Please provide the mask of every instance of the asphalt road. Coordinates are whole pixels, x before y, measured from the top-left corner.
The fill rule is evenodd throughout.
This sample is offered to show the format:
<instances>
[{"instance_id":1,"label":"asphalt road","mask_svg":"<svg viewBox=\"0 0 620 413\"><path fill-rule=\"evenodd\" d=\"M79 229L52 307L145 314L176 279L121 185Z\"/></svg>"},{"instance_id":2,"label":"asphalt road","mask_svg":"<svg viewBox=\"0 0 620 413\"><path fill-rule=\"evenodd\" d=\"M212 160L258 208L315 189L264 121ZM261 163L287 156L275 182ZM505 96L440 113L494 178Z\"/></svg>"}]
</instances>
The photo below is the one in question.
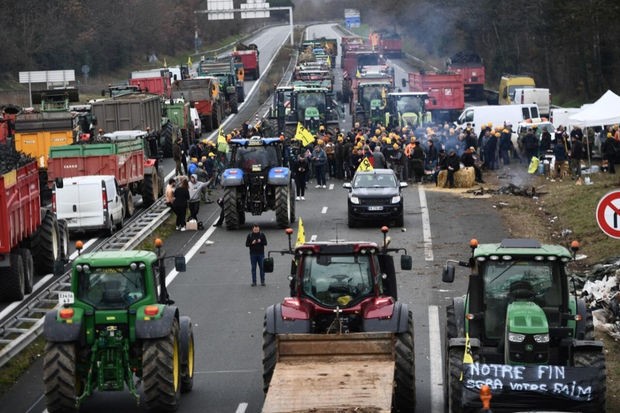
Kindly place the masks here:
<instances>
[{"instance_id":1,"label":"asphalt road","mask_svg":"<svg viewBox=\"0 0 620 413\"><path fill-rule=\"evenodd\" d=\"M193 391L182 397L181 412L259 412L263 403L262 378L262 330L264 310L271 304L281 301L288 293L289 256L275 255L275 272L267 276L267 287L250 287L249 254L243 243L253 221L260 224L268 239L268 249L275 250L285 249L288 245L284 232L276 226L274 212L269 212L257 217L246 216L247 224L243 229L232 231L211 227L220 212L215 204L201 205L200 217L205 223L206 231L176 233L167 240L165 247L169 254L185 253L188 259L187 272L179 274L171 273L169 292L183 314L191 316L196 340L196 368ZM391 229L392 246L406 248L414 260L413 271L398 273L399 298L410 306L414 314L417 400L416 412L443 412L442 362L444 307L451 296L464 294L466 269L457 270L457 279L454 284L442 284L440 271L447 258L463 259L469 256L468 240L475 236L482 242L498 241L505 236L501 221L492 206L485 200L463 198L454 193L427 184L410 186L404 190L405 208L405 226ZM311 181L304 201L296 202L297 215L303 218L307 239L328 240L335 239L381 241L381 234L377 227L349 229L346 224L346 190L342 188L342 181L328 180L328 189L316 189ZM43 412L45 408L42 394L41 365L39 360L0 402L0 412ZM129 393L97 393L85 403L83 412L143 412ZM329 31L329 25L321 25L318 33L331 37L338 34ZM273 37L266 32L264 42L284 41L283 36ZM268 55L256 38L261 50L261 60Z\"/></svg>"}]
</instances>

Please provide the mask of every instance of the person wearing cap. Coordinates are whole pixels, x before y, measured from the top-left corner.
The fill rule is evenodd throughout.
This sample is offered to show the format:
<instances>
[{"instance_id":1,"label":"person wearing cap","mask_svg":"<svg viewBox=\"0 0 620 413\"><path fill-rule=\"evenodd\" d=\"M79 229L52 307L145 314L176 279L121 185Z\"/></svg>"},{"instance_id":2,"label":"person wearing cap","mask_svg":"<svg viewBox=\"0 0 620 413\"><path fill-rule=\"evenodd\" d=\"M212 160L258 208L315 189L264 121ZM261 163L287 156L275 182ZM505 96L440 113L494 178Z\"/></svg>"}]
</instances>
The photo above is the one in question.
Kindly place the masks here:
<instances>
[{"instance_id":1,"label":"person wearing cap","mask_svg":"<svg viewBox=\"0 0 620 413\"><path fill-rule=\"evenodd\" d=\"M528 164L531 162L532 158L538 155L539 144L537 136L534 133L533 129L530 126L527 130L526 134L523 139L523 145L526 157L526 160Z\"/></svg>"},{"instance_id":2,"label":"person wearing cap","mask_svg":"<svg viewBox=\"0 0 620 413\"><path fill-rule=\"evenodd\" d=\"M390 168L394 170L395 173L399 180L403 180L403 160L404 156L402 151L397 143L392 144L392 150L389 154L389 158Z\"/></svg>"},{"instance_id":3,"label":"person wearing cap","mask_svg":"<svg viewBox=\"0 0 620 413\"><path fill-rule=\"evenodd\" d=\"M512 142L512 134L508 128L504 128L501 133L498 144L498 148L499 158L502 163L505 166L510 164L510 153L514 151L514 146Z\"/></svg>"},{"instance_id":4,"label":"person wearing cap","mask_svg":"<svg viewBox=\"0 0 620 413\"><path fill-rule=\"evenodd\" d=\"M172 156L175 163L175 175L179 176L180 175L184 175L184 169L182 165L182 151L181 147L182 139L178 137L175 141L172 147Z\"/></svg>"},{"instance_id":5,"label":"person wearing cap","mask_svg":"<svg viewBox=\"0 0 620 413\"><path fill-rule=\"evenodd\" d=\"M465 167L473 167L475 174L475 181L479 183L485 183L482 178L482 171L480 167L480 163L478 158L474 147L470 147L466 149L461 157L461 161Z\"/></svg>"},{"instance_id":6,"label":"person wearing cap","mask_svg":"<svg viewBox=\"0 0 620 413\"><path fill-rule=\"evenodd\" d=\"M197 174L191 174L188 184L189 196L188 205L190 214L189 219L193 219L198 221L198 217L197 217L200 207L201 194L203 190L207 188L207 183L199 181Z\"/></svg>"},{"instance_id":7,"label":"person wearing cap","mask_svg":"<svg viewBox=\"0 0 620 413\"><path fill-rule=\"evenodd\" d=\"M421 146L418 141L414 139L412 142L413 146L410 153L410 164L409 173L411 177L416 183L420 183L424 175L424 164L426 156L424 150Z\"/></svg>"},{"instance_id":8,"label":"person wearing cap","mask_svg":"<svg viewBox=\"0 0 620 413\"><path fill-rule=\"evenodd\" d=\"M488 140L483 148L484 156L484 167L489 170L493 170L497 169L497 159L496 155L498 144L499 139L502 133L499 132L495 132L490 135Z\"/></svg>"},{"instance_id":9,"label":"person wearing cap","mask_svg":"<svg viewBox=\"0 0 620 413\"><path fill-rule=\"evenodd\" d=\"M175 213L176 217L176 230L185 231L185 219L187 211L188 203L190 197L189 190L189 186L186 176L181 176L183 177L179 177L179 183L177 184L173 195L172 208Z\"/></svg>"}]
</instances>

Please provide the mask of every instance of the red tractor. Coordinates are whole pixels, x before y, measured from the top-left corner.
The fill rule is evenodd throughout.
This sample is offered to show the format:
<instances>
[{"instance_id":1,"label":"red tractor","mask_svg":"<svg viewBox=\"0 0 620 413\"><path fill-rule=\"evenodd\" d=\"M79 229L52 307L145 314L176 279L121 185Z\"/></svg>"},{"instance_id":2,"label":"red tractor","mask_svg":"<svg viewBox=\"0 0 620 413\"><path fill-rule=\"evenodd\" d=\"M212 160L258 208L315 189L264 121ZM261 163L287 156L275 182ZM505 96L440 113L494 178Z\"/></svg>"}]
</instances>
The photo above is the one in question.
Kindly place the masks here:
<instances>
[{"instance_id":1,"label":"red tractor","mask_svg":"<svg viewBox=\"0 0 620 413\"><path fill-rule=\"evenodd\" d=\"M280 303L268 307L265 316L263 338L263 367L264 389L268 394L262 411L277 411L281 396L294 394L295 411L310 409L345 409L349 402L358 407L362 403L396 412L414 412L415 401L414 350L412 313L406 304L397 301L397 286L393 252L404 251L400 258L402 270L412 269L412 259L404 249L389 248L388 228L383 226L383 245L370 242L310 242L291 248L292 229L288 229L289 249L278 253L293 255L290 278L291 294ZM265 272L273 272L273 259L271 250L265 261ZM370 376L379 377L371 387L359 383ZM355 368L355 378L341 374ZM328 397L335 390L339 397Z\"/></svg>"}]
</instances>

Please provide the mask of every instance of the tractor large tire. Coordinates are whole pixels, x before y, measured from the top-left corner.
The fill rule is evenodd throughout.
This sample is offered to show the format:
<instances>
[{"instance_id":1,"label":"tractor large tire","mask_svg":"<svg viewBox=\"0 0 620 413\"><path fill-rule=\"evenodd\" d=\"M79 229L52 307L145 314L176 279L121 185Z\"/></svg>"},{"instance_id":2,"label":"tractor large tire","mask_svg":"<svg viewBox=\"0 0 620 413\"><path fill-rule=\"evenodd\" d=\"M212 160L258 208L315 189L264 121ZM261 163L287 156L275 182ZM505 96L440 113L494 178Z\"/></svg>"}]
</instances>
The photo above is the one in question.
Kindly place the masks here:
<instances>
[{"instance_id":1,"label":"tractor large tire","mask_svg":"<svg viewBox=\"0 0 620 413\"><path fill-rule=\"evenodd\" d=\"M578 406L583 413L598 413L606 411L606 372L605 357L602 350L584 348L575 350L573 357L575 367L589 367L594 368L593 371L596 371L597 377L590 380L593 382L597 382L600 390L599 396L594 398L591 403Z\"/></svg>"},{"instance_id":2,"label":"tractor large tire","mask_svg":"<svg viewBox=\"0 0 620 413\"><path fill-rule=\"evenodd\" d=\"M34 284L34 262L32 254L30 250L23 248L18 250L18 252L21 256L24 268L24 292L29 295L32 292Z\"/></svg>"},{"instance_id":3,"label":"tractor large tire","mask_svg":"<svg viewBox=\"0 0 620 413\"><path fill-rule=\"evenodd\" d=\"M135 212L135 206L131 189L127 188L123 195L123 201L125 208L125 218L129 218L133 216Z\"/></svg>"},{"instance_id":4,"label":"tractor large tire","mask_svg":"<svg viewBox=\"0 0 620 413\"><path fill-rule=\"evenodd\" d=\"M159 177L155 172L150 174L145 174L143 183L142 187L142 191L143 203L144 207L148 207L152 205L158 198L159 188Z\"/></svg>"},{"instance_id":5,"label":"tractor large tire","mask_svg":"<svg viewBox=\"0 0 620 413\"><path fill-rule=\"evenodd\" d=\"M193 387L194 363L194 337L190 318L186 316L182 316L180 319L180 346L181 368L181 392L186 393L191 391Z\"/></svg>"},{"instance_id":6,"label":"tractor large tire","mask_svg":"<svg viewBox=\"0 0 620 413\"><path fill-rule=\"evenodd\" d=\"M77 351L75 343L61 343L47 342L43 360L43 378L44 388L47 410L50 413L62 413L75 412L78 410L76 404L77 397L81 395L81 391L83 383L78 374L77 367Z\"/></svg>"},{"instance_id":7,"label":"tractor large tire","mask_svg":"<svg viewBox=\"0 0 620 413\"><path fill-rule=\"evenodd\" d=\"M271 333L267 332L266 325L266 317L264 321L263 336L263 388L265 395L269 388L270 383L275 369L277 352L276 345L276 335Z\"/></svg>"},{"instance_id":8,"label":"tractor large tire","mask_svg":"<svg viewBox=\"0 0 620 413\"><path fill-rule=\"evenodd\" d=\"M239 221L238 200L238 192L236 187L226 187L224 190L223 202L224 214L224 218L227 230L231 230L238 229L239 225L240 225Z\"/></svg>"},{"instance_id":9,"label":"tractor large tire","mask_svg":"<svg viewBox=\"0 0 620 413\"><path fill-rule=\"evenodd\" d=\"M443 382L447 389L448 395L447 401L448 405L448 412L453 413L463 413L462 388L463 384L461 381L461 377L463 361L463 349L456 347L448 350L448 354L446 356L446 364L445 368L446 374L446 381Z\"/></svg>"},{"instance_id":10,"label":"tractor large tire","mask_svg":"<svg viewBox=\"0 0 620 413\"><path fill-rule=\"evenodd\" d=\"M178 409L181 385L181 365L179 331L179 325L178 320L174 320L170 333L165 338L145 340L143 344L142 360L143 380L143 399L148 410L160 412L172 412Z\"/></svg>"},{"instance_id":11,"label":"tractor large tire","mask_svg":"<svg viewBox=\"0 0 620 413\"><path fill-rule=\"evenodd\" d=\"M0 290L0 301L5 302L19 301L24 298L25 290L25 270L22 255L18 252L14 252L9 255L10 261L10 265L0 269L0 276L3 284Z\"/></svg>"},{"instance_id":12,"label":"tractor large tire","mask_svg":"<svg viewBox=\"0 0 620 413\"><path fill-rule=\"evenodd\" d=\"M592 311L590 309L586 309L585 320L585 325L584 340L595 340L594 327Z\"/></svg>"},{"instance_id":13,"label":"tractor large tire","mask_svg":"<svg viewBox=\"0 0 620 413\"><path fill-rule=\"evenodd\" d=\"M455 311L454 304L449 304L446 308L446 330L447 340L452 338L463 337L465 332L460 331L459 333L458 329Z\"/></svg>"},{"instance_id":14,"label":"tractor large tire","mask_svg":"<svg viewBox=\"0 0 620 413\"><path fill-rule=\"evenodd\" d=\"M70 241L70 237L69 233L68 224L66 220L61 219L56 222L58 222L59 240L59 258L62 260L68 260L70 255L70 246L69 248Z\"/></svg>"},{"instance_id":15,"label":"tractor large tire","mask_svg":"<svg viewBox=\"0 0 620 413\"><path fill-rule=\"evenodd\" d=\"M275 209L277 225L281 228L289 228L292 217L294 221L294 203L295 199L291 195L291 184L284 186L277 186L275 189Z\"/></svg>"},{"instance_id":16,"label":"tractor large tire","mask_svg":"<svg viewBox=\"0 0 620 413\"><path fill-rule=\"evenodd\" d=\"M33 256L37 258L35 265L36 272L40 275L46 275L54 272L55 262L59 259L60 241L57 221L53 213L47 212L43 219L40 227L37 232L31 239L31 251Z\"/></svg>"},{"instance_id":17,"label":"tractor large tire","mask_svg":"<svg viewBox=\"0 0 620 413\"><path fill-rule=\"evenodd\" d=\"M162 128L161 133L161 141L163 156L166 158L171 158L172 156L173 138L174 126L171 122L167 122Z\"/></svg>"},{"instance_id":18,"label":"tractor large tire","mask_svg":"<svg viewBox=\"0 0 620 413\"><path fill-rule=\"evenodd\" d=\"M414 328L411 310L408 313L408 327L406 332L396 334L395 353L395 371L394 380L395 384L393 400L393 411L398 412L409 412L411 413L415 411L415 369L414 362L415 358L414 351Z\"/></svg>"},{"instance_id":19,"label":"tractor large tire","mask_svg":"<svg viewBox=\"0 0 620 413\"><path fill-rule=\"evenodd\" d=\"M230 104L229 102L231 113L235 114L238 113L238 101L236 93L232 93L230 96Z\"/></svg>"}]
</instances>

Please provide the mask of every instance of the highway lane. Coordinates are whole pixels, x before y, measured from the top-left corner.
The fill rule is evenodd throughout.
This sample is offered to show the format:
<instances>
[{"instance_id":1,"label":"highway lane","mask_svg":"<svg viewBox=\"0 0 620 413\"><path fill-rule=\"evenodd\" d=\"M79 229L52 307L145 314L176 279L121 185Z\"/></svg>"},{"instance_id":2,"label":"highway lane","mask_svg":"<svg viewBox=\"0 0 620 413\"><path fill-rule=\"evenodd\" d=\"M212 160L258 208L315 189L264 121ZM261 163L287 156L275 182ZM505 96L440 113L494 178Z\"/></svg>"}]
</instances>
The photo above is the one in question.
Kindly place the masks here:
<instances>
[{"instance_id":1,"label":"highway lane","mask_svg":"<svg viewBox=\"0 0 620 413\"><path fill-rule=\"evenodd\" d=\"M264 310L268 305L281 301L288 293L289 257L276 255L275 272L267 277L267 287L250 287L249 260L244 241L251 222L259 223L267 235L270 249L285 249L288 243L283 231L276 226L273 211L257 217L246 216L246 227L237 231L208 227L206 232L176 233L168 240L166 248L169 253L186 253L198 241L195 254L188 262L188 271L177 276L169 288L182 313L192 316L196 338L196 372L193 392L183 396L180 412L259 412L263 402L262 381L262 326ZM393 246L406 248L414 259L413 272L398 272L399 296L413 311L415 324L417 404L418 412L443 412L443 396L440 353L444 318L444 307L450 296L463 294L465 290L464 269L458 271L456 283L449 285L441 284L441 269L446 258L461 259L469 255L468 240L474 235L484 242L499 240L504 234L500 219L485 200L464 199L451 192L425 185L422 198L419 186L413 185L405 190L405 231L395 227L391 232ZM381 241L381 235L376 227L349 229L346 225L346 193L341 181L328 180L328 189L314 189L314 182L310 182L305 201L297 202L297 215L303 218L307 239L314 237L319 240L341 239ZM0 400L0 411L23 412L40 412L44 410L41 394L41 365L38 361L8 395ZM123 393L97 394L84 405L84 411L95 412L113 411L142 412L130 395ZM215 205L202 205L200 217L208 225L214 222L219 212ZM428 218L424 215L420 199L426 199ZM425 221L429 226L425 237Z\"/></svg>"}]
</instances>

